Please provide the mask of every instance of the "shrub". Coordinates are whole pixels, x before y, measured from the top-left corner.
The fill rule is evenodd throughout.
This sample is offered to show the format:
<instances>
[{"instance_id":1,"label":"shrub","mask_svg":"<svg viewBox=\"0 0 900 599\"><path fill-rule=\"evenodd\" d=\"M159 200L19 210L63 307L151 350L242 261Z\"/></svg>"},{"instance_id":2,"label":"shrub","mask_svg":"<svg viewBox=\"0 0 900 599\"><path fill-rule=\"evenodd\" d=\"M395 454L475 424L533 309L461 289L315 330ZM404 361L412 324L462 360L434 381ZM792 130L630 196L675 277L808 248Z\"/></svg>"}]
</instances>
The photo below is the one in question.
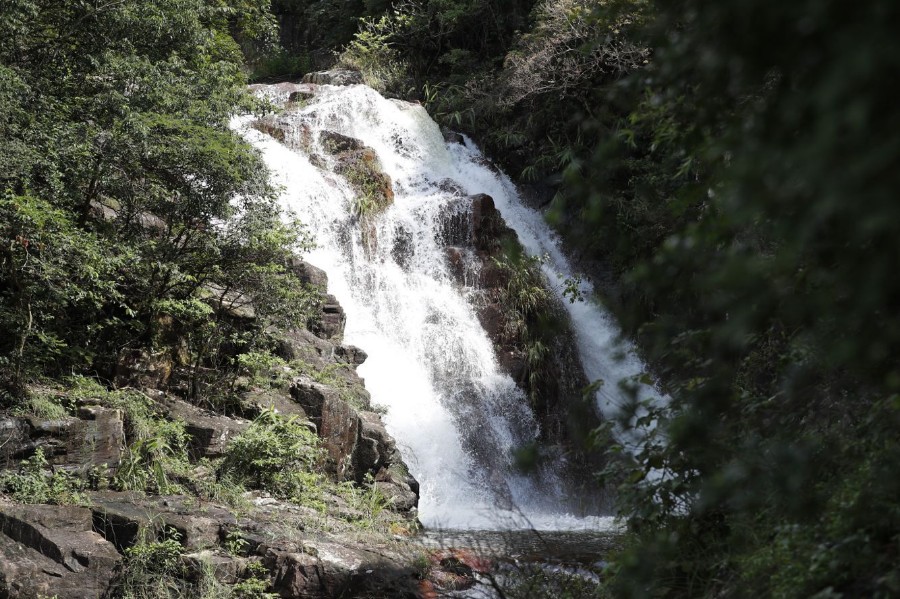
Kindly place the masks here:
<instances>
[{"instance_id":1,"label":"shrub","mask_svg":"<svg viewBox=\"0 0 900 599\"><path fill-rule=\"evenodd\" d=\"M313 472L322 454L317 436L297 421L296 417L285 417L268 409L263 411L247 430L229 443L225 457L219 468L219 476L248 487L265 490L280 498L321 506L320 488L324 481L323 475Z\"/></svg>"},{"instance_id":2,"label":"shrub","mask_svg":"<svg viewBox=\"0 0 900 599\"><path fill-rule=\"evenodd\" d=\"M42 448L38 448L33 456L22 461L18 472L4 471L0 474L0 490L10 495L13 500L20 503L33 504L82 504L86 502L86 497L80 493L84 490L84 483L75 476L63 471L53 470L46 459Z\"/></svg>"}]
</instances>

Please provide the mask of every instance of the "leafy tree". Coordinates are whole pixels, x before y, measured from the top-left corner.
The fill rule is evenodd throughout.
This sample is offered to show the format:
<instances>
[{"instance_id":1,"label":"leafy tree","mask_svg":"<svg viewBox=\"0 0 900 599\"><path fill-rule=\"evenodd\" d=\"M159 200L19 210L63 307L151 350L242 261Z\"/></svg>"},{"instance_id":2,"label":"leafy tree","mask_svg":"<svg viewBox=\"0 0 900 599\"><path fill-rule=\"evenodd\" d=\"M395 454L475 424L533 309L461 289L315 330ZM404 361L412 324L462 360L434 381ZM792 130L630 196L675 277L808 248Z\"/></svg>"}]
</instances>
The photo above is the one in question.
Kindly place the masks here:
<instances>
[{"instance_id":1,"label":"leafy tree","mask_svg":"<svg viewBox=\"0 0 900 599\"><path fill-rule=\"evenodd\" d=\"M0 8L0 136L3 236L0 306L0 345L9 357L3 374L15 388L29 377L94 367L108 374L120 353L173 341L160 333L165 308L195 304L211 288L237 288L259 306L260 329L276 320L302 321L310 304L286 263L303 244L296 226L283 224L261 160L227 125L234 111L256 106L246 93L242 49L264 48L274 25L265 0L203 0L144 2L16 0ZM196 361L207 360L223 346L215 344L195 351ZM210 319L200 318L179 326L205 327Z\"/></svg>"},{"instance_id":2,"label":"leafy tree","mask_svg":"<svg viewBox=\"0 0 900 599\"><path fill-rule=\"evenodd\" d=\"M578 214L587 224L579 233L622 279L619 309L673 398L670 408L654 415L665 424L621 475L624 509L638 540L618 561L620 592L629 595L889 596L900 591L900 574L890 557L900 535L900 520L890 498L897 493L896 477L885 476L900 463L895 431L898 419L895 310L897 284L891 274L897 266L896 174L885 167L898 159L898 145L871 132L898 124L900 113L880 82L900 55L900 47L886 24L897 20L897 6L881 1L862 12L838 1L783 4L762 0L722 3L688 0L658 6L653 60L614 101L631 103L630 115L615 122L586 122L587 131L610 132L609 140L567 170L570 198L560 211Z\"/></svg>"}]
</instances>

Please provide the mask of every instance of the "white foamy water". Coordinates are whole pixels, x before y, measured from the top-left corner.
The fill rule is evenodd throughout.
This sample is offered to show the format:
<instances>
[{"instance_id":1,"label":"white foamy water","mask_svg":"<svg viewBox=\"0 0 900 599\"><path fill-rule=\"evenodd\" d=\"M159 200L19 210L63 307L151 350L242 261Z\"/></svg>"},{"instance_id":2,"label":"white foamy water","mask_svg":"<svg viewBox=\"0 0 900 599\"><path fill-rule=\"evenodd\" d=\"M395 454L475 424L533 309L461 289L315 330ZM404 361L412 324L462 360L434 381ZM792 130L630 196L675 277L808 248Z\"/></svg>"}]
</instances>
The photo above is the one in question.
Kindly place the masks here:
<instances>
[{"instance_id":1,"label":"white foamy water","mask_svg":"<svg viewBox=\"0 0 900 599\"><path fill-rule=\"evenodd\" d=\"M282 187L281 203L299 216L316 238L317 247L306 258L329 274L329 292L336 296L348 314L344 342L362 347L370 357L358 368L375 403L389 408L384 420L421 487L420 518L427 527L498 529L532 527L544 530L614 527L612 518L574 516L560 512L562 485L551 468L525 477L513 467L515 450L537 438L539 429L523 394L497 364L490 342L462 288L451 275L438 230L461 190L467 194L488 193L530 254L550 256L543 270L561 296L563 279L573 274L556 240L538 213L523 206L509 178L488 167L474 144L446 144L438 128L421 106L386 99L365 86L322 87L311 102L278 117L307 140L309 152L319 155L313 164L304 149L292 149L249 127L250 117L237 118L233 124L261 152L277 184ZM327 153L318 151L318 135L325 130L357 138L375 150L385 172L391 177L396 200L375 222L377 243L366 245L354 212L352 189L343 178L331 172ZM568 304L587 377L610 382L598 392L598 409L612 415L619 400L615 381L641 373L641 363L631 355L618 361L617 329L599 306L589 302Z\"/></svg>"}]
</instances>

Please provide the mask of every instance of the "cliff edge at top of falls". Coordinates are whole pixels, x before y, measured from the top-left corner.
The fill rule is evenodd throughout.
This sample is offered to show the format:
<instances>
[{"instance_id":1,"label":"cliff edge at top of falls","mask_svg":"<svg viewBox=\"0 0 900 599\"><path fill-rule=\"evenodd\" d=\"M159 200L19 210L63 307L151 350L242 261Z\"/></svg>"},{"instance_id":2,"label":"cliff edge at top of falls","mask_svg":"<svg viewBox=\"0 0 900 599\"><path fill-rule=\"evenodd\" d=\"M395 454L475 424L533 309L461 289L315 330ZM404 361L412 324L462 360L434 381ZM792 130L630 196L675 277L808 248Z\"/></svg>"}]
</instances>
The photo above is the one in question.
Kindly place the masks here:
<instances>
[{"instance_id":1,"label":"cliff edge at top of falls","mask_svg":"<svg viewBox=\"0 0 900 599\"><path fill-rule=\"evenodd\" d=\"M421 551L406 538L417 530L418 483L411 477L355 369L367 357L362 349L341 344L344 312L333 297L325 293L326 273L298 259L290 269L318 293L319 313L309 328L264 331L273 341L273 359L251 377L232 382L240 401L226 409L211 410L190 400L190 365L179 358L180 339L168 351L124 353L109 388L81 381L73 385L49 384L31 388L32 405L49 396L70 407L66 414L41 414L39 410L14 409L0 413L0 596L14 598L52 596L61 599L125 596L141 586L162 585L184 597L203 585L226 596L254 585L283 597L416 596L421 570L410 566ZM216 309L216 320L228 320L239 330L253 330L254 306L239 303L235 292Z\"/></svg>"}]
</instances>

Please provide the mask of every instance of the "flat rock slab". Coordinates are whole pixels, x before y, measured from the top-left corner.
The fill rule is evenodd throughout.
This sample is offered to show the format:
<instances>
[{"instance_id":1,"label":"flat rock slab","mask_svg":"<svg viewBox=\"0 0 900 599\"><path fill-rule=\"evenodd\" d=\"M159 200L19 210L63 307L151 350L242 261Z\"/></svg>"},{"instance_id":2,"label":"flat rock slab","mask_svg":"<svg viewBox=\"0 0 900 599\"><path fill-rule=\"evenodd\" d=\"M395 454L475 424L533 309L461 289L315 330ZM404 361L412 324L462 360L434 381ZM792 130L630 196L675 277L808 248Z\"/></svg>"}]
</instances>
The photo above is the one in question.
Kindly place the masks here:
<instances>
[{"instance_id":1,"label":"flat rock slab","mask_svg":"<svg viewBox=\"0 0 900 599\"><path fill-rule=\"evenodd\" d=\"M122 492L97 492L90 495L95 528L106 538L122 551L133 545L138 539L141 529L147 529L159 535L166 529L173 529L178 532L180 541L188 551L197 551L217 546L222 539L224 527L233 526L237 521L228 510L211 504L199 505L196 499L183 496L160 496L146 497L138 493Z\"/></svg>"},{"instance_id":2,"label":"flat rock slab","mask_svg":"<svg viewBox=\"0 0 900 599\"><path fill-rule=\"evenodd\" d=\"M0 504L0 596L12 599L28 599L44 596L62 599L98 599L106 593L122 559L115 547L92 529L92 512L87 508L71 506L25 505Z\"/></svg>"},{"instance_id":3,"label":"flat rock slab","mask_svg":"<svg viewBox=\"0 0 900 599\"><path fill-rule=\"evenodd\" d=\"M170 398L165 398L159 402L166 410L171 418L182 420L186 425L186 432L190 435L191 439L189 450L193 458L197 459L203 457L215 458L223 456L230 440L244 431L250 426L250 422L243 419L231 418L207 411L181 400Z\"/></svg>"}]
</instances>

